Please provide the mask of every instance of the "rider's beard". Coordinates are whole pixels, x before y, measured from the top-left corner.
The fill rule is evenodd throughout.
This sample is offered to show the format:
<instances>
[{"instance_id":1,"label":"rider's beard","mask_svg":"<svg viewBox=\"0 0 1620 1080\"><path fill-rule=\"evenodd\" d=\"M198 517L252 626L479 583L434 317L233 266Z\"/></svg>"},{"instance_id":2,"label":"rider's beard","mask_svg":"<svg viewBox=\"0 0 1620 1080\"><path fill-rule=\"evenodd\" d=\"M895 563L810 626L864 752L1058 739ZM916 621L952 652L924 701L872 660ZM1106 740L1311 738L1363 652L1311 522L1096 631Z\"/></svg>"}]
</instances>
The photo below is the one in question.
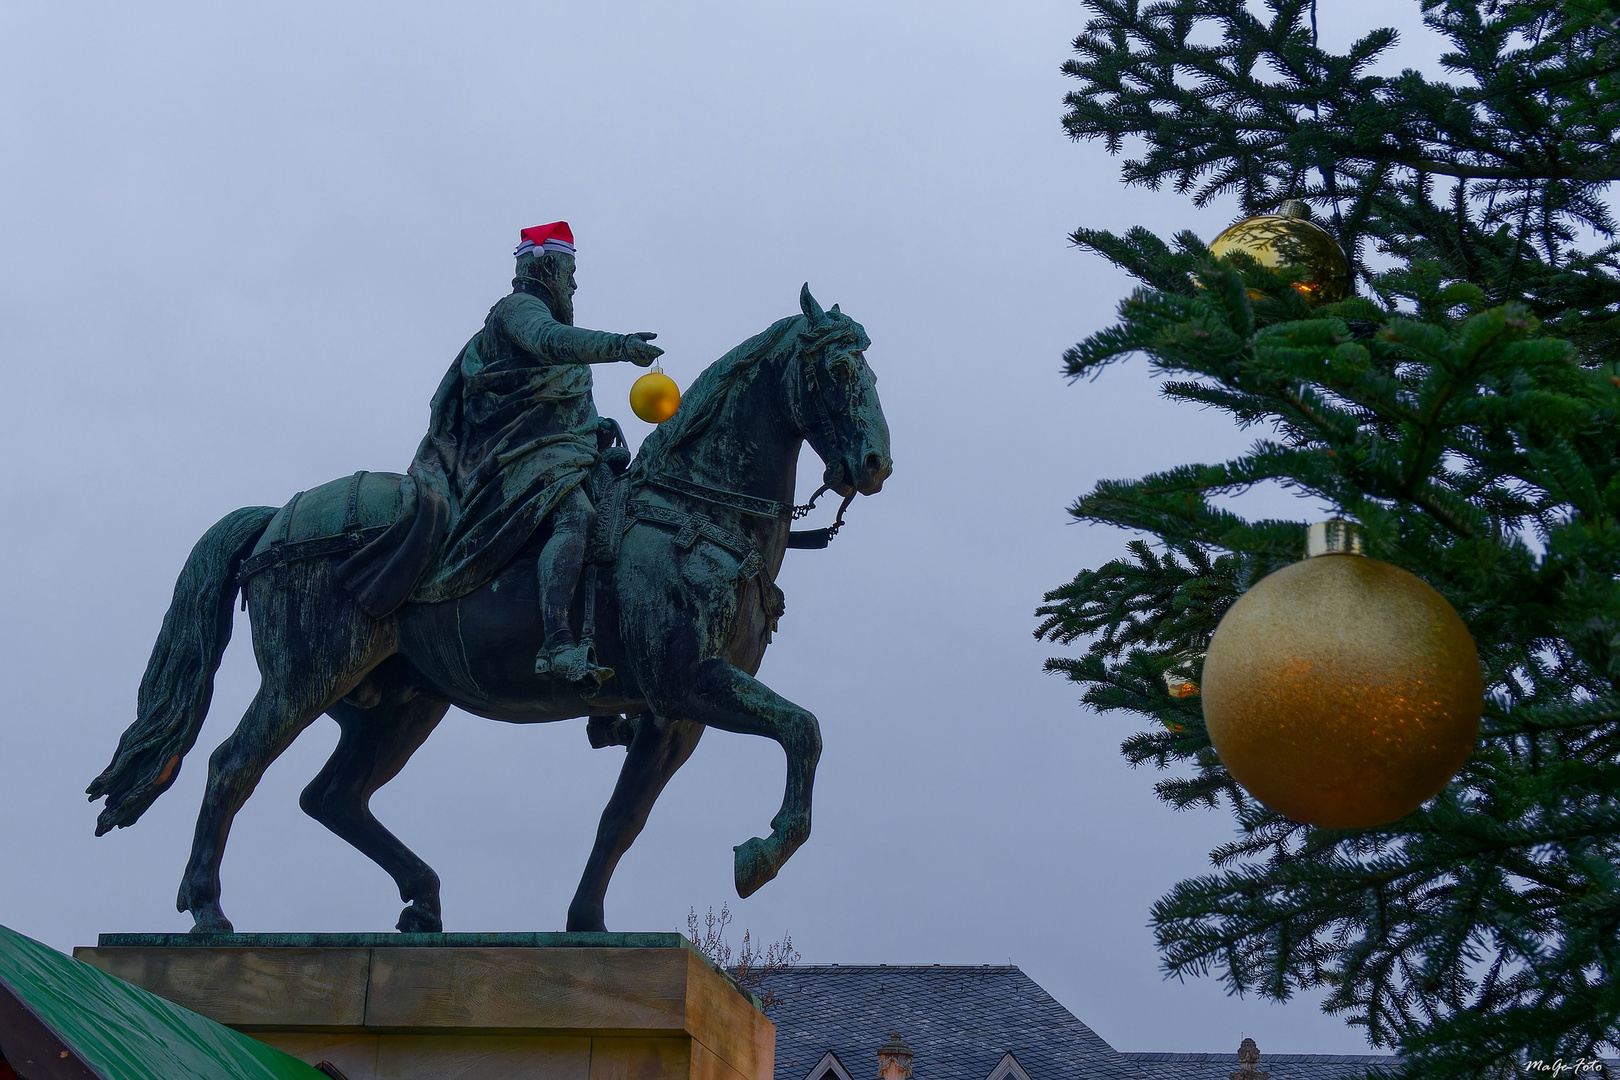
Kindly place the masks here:
<instances>
[{"instance_id":1,"label":"rider's beard","mask_svg":"<svg viewBox=\"0 0 1620 1080\"><path fill-rule=\"evenodd\" d=\"M558 252L545 252L537 256L526 255L518 260L518 276L513 285L525 280L534 285L538 285L543 292L548 307L557 321L570 326L574 324L573 288L572 283L573 260L571 256Z\"/></svg>"},{"instance_id":2,"label":"rider's beard","mask_svg":"<svg viewBox=\"0 0 1620 1080\"><path fill-rule=\"evenodd\" d=\"M570 326L574 325L574 308L571 296L567 294L566 288L558 289L554 283L548 282L546 286L551 302L552 312L557 321Z\"/></svg>"},{"instance_id":3,"label":"rider's beard","mask_svg":"<svg viewBox=\"0 0 1620 1080\"><path fill-rule=\"evenodd\" d=\"M540 259L536 267L538 280L546 292L554 318L566 325L574 325L574 308L572 300L574 290L571 286L572 259L555 253L549 253Z\"/></svg>"}]
</instances>

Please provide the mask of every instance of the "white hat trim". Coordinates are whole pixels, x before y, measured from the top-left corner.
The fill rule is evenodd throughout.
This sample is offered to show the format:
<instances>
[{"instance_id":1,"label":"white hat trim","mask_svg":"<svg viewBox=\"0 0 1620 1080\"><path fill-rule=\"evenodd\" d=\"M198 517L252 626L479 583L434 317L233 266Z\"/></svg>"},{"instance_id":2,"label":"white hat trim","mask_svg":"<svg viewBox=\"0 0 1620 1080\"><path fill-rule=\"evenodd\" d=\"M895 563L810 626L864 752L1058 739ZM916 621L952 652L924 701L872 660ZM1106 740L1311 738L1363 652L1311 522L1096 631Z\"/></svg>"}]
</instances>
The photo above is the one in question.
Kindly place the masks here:
<instances>
[{"instance_id":1,"label":"white hat trim","mask_svg":"<svg viewBox=\"0 0 1620 1080\"><path fill-rule=\"evenodd\" d=\"M515 258L534 252L537 247L542 251L558 251L571 254L576 253L574 245L558 239L548 239L538 246L532 240L524 240L517 248L514 253Z\"/></svg>"}]
</instances>

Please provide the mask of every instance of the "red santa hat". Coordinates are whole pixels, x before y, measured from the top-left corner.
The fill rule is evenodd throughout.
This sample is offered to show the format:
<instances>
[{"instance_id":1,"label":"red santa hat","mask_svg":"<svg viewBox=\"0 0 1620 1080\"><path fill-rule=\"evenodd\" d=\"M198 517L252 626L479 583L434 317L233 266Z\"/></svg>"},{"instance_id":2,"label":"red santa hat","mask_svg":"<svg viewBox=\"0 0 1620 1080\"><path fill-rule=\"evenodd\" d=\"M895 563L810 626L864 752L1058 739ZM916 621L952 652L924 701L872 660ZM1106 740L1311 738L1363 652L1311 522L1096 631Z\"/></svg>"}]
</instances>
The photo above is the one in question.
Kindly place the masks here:
<instances>
[{"instance_id":1,"label":"red santa hat","mask_svg":"<svg viewBox=\"0 0 1620 1080\"><path fill-rule=\"evenodd\" d=\"M543 225L523 229L520 234L520 243L514 254L519 257L529 253L539 254L544 251L559 251L571 254L575 252L572 231L564 220Z\"/></svg>"}]
</instances>

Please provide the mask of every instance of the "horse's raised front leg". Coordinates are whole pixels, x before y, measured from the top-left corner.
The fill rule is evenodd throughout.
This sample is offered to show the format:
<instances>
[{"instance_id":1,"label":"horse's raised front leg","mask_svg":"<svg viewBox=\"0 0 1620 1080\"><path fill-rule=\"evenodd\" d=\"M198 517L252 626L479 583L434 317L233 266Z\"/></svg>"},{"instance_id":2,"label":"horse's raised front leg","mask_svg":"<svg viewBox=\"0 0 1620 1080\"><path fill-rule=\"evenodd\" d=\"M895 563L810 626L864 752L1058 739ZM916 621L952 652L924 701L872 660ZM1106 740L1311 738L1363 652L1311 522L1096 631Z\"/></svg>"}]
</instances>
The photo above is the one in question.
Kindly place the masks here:
<instances>
[{"instance_id":1,"label":"horse's raised front leg","mask_svg":"<svg viewBox=\"0 0 1620 1080\"><path fill-rule=\"evenodd\" d=\"M376 819L368 806L372 794L395 777L444 717L449 702L427 695L417 695L403 702L383 702L366 709L340 701L328 710L339 723L343 733L331 758L300 796L301 808L381 866L394 880L406 905L396 925L402 932L438 932L442 930L439 875Z\"/></svg>"},{"instance_id":2,"label":"horse's raised front leg","mask_svg":"<svg viewBox=\"0 0 1620 1080\"><path fill-rule=\"evenodd\" d=\"M606 890L617 863L643 829L653 805L671 777L690 756L703 733L702 725L688 721L671 721L646 713L638 718L621 773L600 821L596 841L568 913L567 931L605 931L604 903Z\"/></svg>"},{"instance_id":3,"label":"horse's raised front leg","mask_svg":"<svg viewBox=\"0 0 1620 1080\"><path fill-rule=\"evenodd\" d=\"M724 730L773 738L783 747L786 757L786 780L783 804L772 822L772 834L766 838L753 837L735 849L734 875L738 895L745 898L776 876L780 868L810 834L812 785L822 745L818 722L813 714L788 700L733 665L719 658L701 661L678 710L672 710L690 720Z\"/></svg>"}]
</instances>

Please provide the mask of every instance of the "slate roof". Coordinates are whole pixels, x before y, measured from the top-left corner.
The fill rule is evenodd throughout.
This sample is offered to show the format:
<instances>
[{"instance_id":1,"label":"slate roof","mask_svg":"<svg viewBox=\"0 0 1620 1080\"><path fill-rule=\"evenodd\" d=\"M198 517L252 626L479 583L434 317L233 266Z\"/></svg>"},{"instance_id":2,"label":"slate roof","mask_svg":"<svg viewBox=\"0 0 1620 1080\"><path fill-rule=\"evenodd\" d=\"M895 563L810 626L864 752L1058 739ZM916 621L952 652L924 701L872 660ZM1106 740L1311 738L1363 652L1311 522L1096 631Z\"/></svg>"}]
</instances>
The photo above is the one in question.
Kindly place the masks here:
<instances>
[{"instance_id":1,"label":"slate roof","mask_svg":"<svg viewBox=\"0 0 1620 1080\"><path fill-rule=\"evenodd\" d=\"M1389 1055L1266 1054L1263 1050L1257 1068L1270 1074L1271 1080L1355 1080L1368 1075L1392 1075L1396 1058ZM1137 1052L1120 1054L1136 1066L1140 1080L1225 1080L1238 1069L1236 1050L1224 1053L1165 1053Z\"/></svg>"},{"instance_id":2,"label":"slate roof","mask_svg":"<svg viewBox=\"0 0 1620 1080\"><path fill-rule=\"evenodd\" d=\"M895 1031L914 1049L914 1080L985 1080L1009 1051L1031 1080L1226 1080L1238 1067L1236 1045L1225 1053L1123 1053L1116 1051L1015 966L930 966L800 965L772 977L770 988L779 1001L769 1014L777 1029L775 1080L823 1080L808 1074L830 1050L855 1080L872 1080L877 1074L876 1050ZM1357 1080L1372 1070L1389 1070L1396 1059L1383 1055L1267 1054L1262 1046L1259 1067L1275 1080Z\"/></svg>"},{"instance_id":3,"label":"slate roof","mask_svg":"<svg viewBox=\"0 0 1620 1080\"><path fill-rule=\"evenodd\" d=\"M913 1064L915 1080L985 1080L1009 1050L1033 1080L1141 1080L1131 1064L1016 967L800 965L773 977L769 987L779 1000L770 1015L777 1028L775 1080L806 1080L806 1074L830 1049L857 1080L871 1080L877 1069L876 1049L898 1031L916 1054Z\"/></svg>"}]
</instances>

